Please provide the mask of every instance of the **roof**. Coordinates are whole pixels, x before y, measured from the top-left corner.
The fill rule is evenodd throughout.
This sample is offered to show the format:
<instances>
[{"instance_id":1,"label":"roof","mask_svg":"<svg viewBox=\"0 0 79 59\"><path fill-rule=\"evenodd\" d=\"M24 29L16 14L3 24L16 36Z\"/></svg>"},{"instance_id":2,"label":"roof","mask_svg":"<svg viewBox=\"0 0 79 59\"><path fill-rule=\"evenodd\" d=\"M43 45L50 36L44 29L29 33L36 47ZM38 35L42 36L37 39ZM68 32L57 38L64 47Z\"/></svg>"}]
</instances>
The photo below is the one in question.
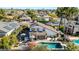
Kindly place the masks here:
<instances>
[{"instance_id":1,"label":"roof","mask_svg":"<svg viewBox=\"0 0 79 59\"><path fill-rule=\"evenodd\" d=\"M67 26L71 25L72 26L79 26L79 21L70 21L72 22L68 22L67 25Z\"/></svg>"},{"instance_id":2,"label":"roof","mask_svg":"<svg viewBox=\"0 0 79 59\"><path fill-rule=\"evenodd\" d=\"M0 30L4 32L9 32L11 30L19 27L19 22L18 24L15 20L14 22L0 22Z\"/></svg>"},{"instance_id":3,"label":"roof","mask_svg":"<svg viewBox=\"0 0 79 59\"><path fill-rule=\"evenodd\" d=\"M51 16L45 15L44 14L44 18L49 18Z\"/></svg>"},{"instance_id":4,"label":"roof","mask_svg":"<svg viewBox=\"0 0 79 59\"><path fill-rule=\"evenodd\" d=\"M45 32L30 32L31 35L42 36L46 36L48 34Z\"/></svg>"}]
</instances>

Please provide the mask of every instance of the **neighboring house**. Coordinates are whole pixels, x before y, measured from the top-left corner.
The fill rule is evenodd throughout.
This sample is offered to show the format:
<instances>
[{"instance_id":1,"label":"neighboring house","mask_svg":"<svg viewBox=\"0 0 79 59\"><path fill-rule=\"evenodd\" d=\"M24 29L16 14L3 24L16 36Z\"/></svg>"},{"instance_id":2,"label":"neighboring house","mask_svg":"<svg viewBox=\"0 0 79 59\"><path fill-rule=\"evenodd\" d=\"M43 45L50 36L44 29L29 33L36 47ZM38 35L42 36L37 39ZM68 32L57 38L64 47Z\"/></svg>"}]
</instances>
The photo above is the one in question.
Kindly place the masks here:
<instances>
[{"instance_id":1,"label":"neighboring house","mask_svg":"<svg viewBox=\"0 0 79 59\"><path fill-rule=\"evenodd\" d=\"M44 11L40 11L37 15L38 18L40 18L40 21L45 20L45 21L49 21L50 20L50 16L45 12Z\"/></svg>"},{"instance_id":2,"label":"neighboring house","mask_svg":"<svg viewBox=\"0 0 79 59\"><path fill-rule=\"evenodd\" d=\"M46 21L49 21L50 20L50 16L46 15L44 17L43 15L43 19Z\"/></svg>"},{"instance_id":3,"label":"neighboring house","mask_svg":"<svg viewBox=\"0 0 79 59\"><path fill-rule=\"evenodd\" d=\"M54 26L59 26L59 22L49 22L45 24L49 25Z\"/></svg>"},{"instance_id":4,"label":"neighboring house","mask_svg":"<svg viewBox=\"0 0 79 59\"><path fill-rule=\"evenodd\" d=\"M43 16L37 15L38 18L40 18L40 21L45 20L45 21L49 21L51 17L47 15L41 15Z\"/></svg>"},{"instance_id":5,"label":"neighboring house","mask_svg":"<svg viewBox=\"0 0 79 59\"><path fill-rule=\"evenodd\" d=\"M67 23L65 26L65 32L69 34L79 34L79 21L74 21Z\"/></svg>"},{"instance_id":6,"label":"neighboring house","mask_svg":"<svg viewBox=\"0 0 79 59\"><path fill-rule=\"evenodd\" d=\"M20 19L24 21L30 21L32 19L30 17L24 14L23 14L19 16Z\"/></svg>"},{"instance_id":7,"label":"neighboring house","mask_svg":"<svg viewBox=\"0 0 79 59\"><path fill-rule=\"evenodd\" d=\"M45 12L42 11L37 14L42 17L42 16L47 15Z\"/></svg>"},{"instance_id":8,"label":"neighboring house","mask_svg":"<svg viewBox=\"0 0 79 59\"><path fill-rule=\"evenodd\" d=\"M18 22L14 21L15 22L0 22L0 37L4 36L8 36L16 29L20 27Z\"/></svg>"}]
</instances>

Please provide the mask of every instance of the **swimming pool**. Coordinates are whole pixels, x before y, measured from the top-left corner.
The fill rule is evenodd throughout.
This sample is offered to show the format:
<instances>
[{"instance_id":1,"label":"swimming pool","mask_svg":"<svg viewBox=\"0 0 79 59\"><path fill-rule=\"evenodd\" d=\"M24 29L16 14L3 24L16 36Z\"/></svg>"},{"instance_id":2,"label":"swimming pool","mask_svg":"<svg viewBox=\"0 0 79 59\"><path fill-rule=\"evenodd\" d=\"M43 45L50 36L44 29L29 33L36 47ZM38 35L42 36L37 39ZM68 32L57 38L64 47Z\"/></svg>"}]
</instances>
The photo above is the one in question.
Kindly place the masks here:
<instances>
[{"instance_id":1,"label":"swimming pool","mask_svg":"<svg viewBox=\"0 0 79 59\"><path fill-rule=\"evenodd\" d=\"M75 40L71 41L75 44L79 45L79 39Z\"/></svg>"},{"instance_id":2,"label":"swimming pool","mask_svg":"<svg viewBox=\"0 0 79 59\"><path fill-rule=\"evenodd\" d=\"M46 42L40 42L42 43L40 44L47 45L47 48L50 49L62 48L62 45L59 43L54 43L50 42L52 43Z\"/></svg>"}]
</instances>

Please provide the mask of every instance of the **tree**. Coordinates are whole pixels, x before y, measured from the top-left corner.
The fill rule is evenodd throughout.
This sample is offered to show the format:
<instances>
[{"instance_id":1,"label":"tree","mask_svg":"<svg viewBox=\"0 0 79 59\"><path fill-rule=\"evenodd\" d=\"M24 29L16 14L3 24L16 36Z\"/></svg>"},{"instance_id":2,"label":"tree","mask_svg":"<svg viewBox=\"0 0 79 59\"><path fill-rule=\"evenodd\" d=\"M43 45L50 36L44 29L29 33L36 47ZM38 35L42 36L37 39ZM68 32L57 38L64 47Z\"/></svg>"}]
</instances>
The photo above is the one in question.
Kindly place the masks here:
<instances>
[{"instance_id":1,"label":"tree","mask_svg":"<svg viewBox=\"0 0 79 59\"><path fill-rule=\"evenodd\" d=\"M74 7L61 7L57 8L56 12L57 16L61 18L60 21L60 23L59 28L62 23L62 18L65 17L69 22L69 20L73 20L74 17L77 16L79 11L78 12L78 8Z\"/></svg>"},{"instance_id":2,"label":"tree","mask_svg":"<svg viewBox=\"0 0 79 59\"><path fill-rule=\"evenodd\" d=\"M79 46L76 45L70 42L68 44L67 42L67 47L65 49L69 51L75 51L79 50Z\"/></svg>"},{"instance_id":3,"label":"tree","mask_svg":"<svg viewBox=\"0 0 79 59\"><path fill-rule=\"evenodd\" d=\"M1 40L1 48L4 49L10 49L11 46L9 44L10 41L9 41L8 37L3 37Z\"/></svg>"},{"instance_id":4,"label":"tree","mask_svg":"<svg viewBox=\"0 0 79 59\"><path fill-rule=\"evenodd\" d=\"M62 17L64 14L65 16L68 21L73 19L73 17L77 16L79 11L78 8L74 7L61 7L57 8L56 12L57 16ZM62 15L62 13L63 13L63 14Z\"/></svg>"},{"instance_id":5,"label":"tree","mask_svg":"<svg viewBox=\"0 0 79 59\"><path fill-rule=\"evenodd\" d=\"M4 9L0 9L0 14L5 15L5 10Z\"/></svg>"},{"instance_id":6,"label":"tree","mask_svg":"<svg viewBox=\"0 0 79 59\"><path fill-rule=\"evenodd\" d=\"M5 10L4 9L0 9L0 19L5 18L4 16L5 14Z\"/></svg>"},{"instance_id":7,"label":"tree","mask_svg":"<svg viewBox=\"0 0 79 59\"><path fill-rule=\"evenodd\" d=\"M18 42L18 38L17 40L16 35L10 35L9 37L11 46L12 45L16 45Z\"/></svg>"},{"instance_id":8,"label":"tree","mask_svg":"<svg viewBox=\"0 0 79 59\"><path fill-rule=\"evenodd\" d=\"M58 15L54 14L49 13L48 15L53 18L57 18L57 16Z\"/></svg>"},{"instance_id":9,"label":"tree","mask_svg":"<svg viewBox=\"0 0 79 59\"><path fill-rule=\"evenodd\" d=\"M16 35L11 35L6 37L5 35L1 40L0 43L0 48L3 49L7 49L7 50L11 49L12 46L17 46L18 41L16 37Z\"/></svg>"},{"instance_id":10,"label":"tree","mask_svg":"<svg viewBox=\"0 0 79 59\"><path fill-rule=\"evenodd\" d=\"M62 26L62 13L64 13L64 8L62 7L58 8L57 8L56 12L57 16L61 18L60 20L59 27L59 29L61 24Z\"/></svg>"},{"instance_id":11,"label":"tree","mask_svg":"<svg viewBox=\"0 0 79 59\"><path fill-rule=\"evenodd\" d=\"M32 20L37 20L38 19L35 13L37 13L33 10L27 10L27 12L28 16L32 18Z\"/></svg>"}]
</instances>

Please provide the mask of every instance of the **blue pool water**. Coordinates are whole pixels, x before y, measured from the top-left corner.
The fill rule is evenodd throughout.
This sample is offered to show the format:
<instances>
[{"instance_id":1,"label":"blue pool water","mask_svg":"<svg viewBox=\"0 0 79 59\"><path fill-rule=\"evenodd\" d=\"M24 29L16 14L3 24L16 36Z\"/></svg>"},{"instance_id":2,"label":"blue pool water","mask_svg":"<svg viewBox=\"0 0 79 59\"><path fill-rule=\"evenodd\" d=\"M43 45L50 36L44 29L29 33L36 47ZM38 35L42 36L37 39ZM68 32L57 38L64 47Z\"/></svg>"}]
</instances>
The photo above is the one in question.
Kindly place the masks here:
<instances>
[{"instance_id":1,"label":"blue pool water","mask_svg":"<svg viewBox=\"0 0 79 59\"><path fill-rule=\"evenodd\" d=\"M45 43L41 43L48 46L47 47L50 49L55 48L62 48L61 44L59 43L47 43L43 42Z\"/></svg>"},{"instance_id":2,"label":"blue pool water","mask_svg":"<svg viewBox=\"0 0 79 59\"><path fill-rule=\"evenodd\" d=\"M79 44L79 39L77 40L76 40L71 41L75 44Z\"/></svg>"}]
</instances>

